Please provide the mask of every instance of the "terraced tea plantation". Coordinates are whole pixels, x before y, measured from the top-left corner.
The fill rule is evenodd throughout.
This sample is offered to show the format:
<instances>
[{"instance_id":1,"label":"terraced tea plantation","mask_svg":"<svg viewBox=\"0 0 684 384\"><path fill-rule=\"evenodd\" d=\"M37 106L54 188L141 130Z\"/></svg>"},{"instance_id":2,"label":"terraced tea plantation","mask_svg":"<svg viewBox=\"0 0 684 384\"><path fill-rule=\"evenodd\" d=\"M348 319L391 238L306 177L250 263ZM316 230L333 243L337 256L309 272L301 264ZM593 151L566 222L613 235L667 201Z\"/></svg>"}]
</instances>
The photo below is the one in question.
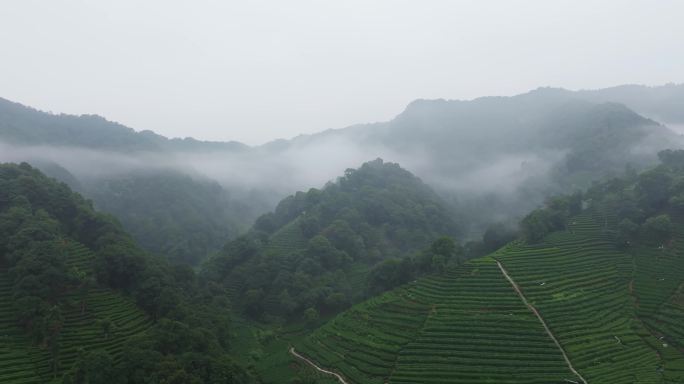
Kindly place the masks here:
<instances>
[{"instance_id":1,"label":"terraced tea plantation","mask_svg":"<svg viewBox=\"0 0 684 384\"><path fill-rule=\"evenodd\" d=\"M442 276L424 278L357 306L337 317L294 348L321 367L338 373L350 383L684 383L684 305L682 237L666 247L643 247L625 252L616 250L610 232L587 212L569 221L567 230L549 235L542 244L529 245L514 243L489 256L474 260ZM522 292L520 296L496 264L497 259ZM523 297L537 310L539 317L523 303Z\"/></svg>"},{"instance_id":2,"label":"terraced tea plantation","mask_svg":"<svg viewBox=\"0 0 684 384\"><path fill-rule=\"evenodd\" d=\"M591 217L585 215L576 218L569 225L569 231L556 233L548 237L543 245L538 247L522 247L502 253L499 257L514 278L548 323L575 365L590 382L633 383L660 382L660 360L657 353L638 335L644 331L635 317L635 310L629 294L629 286L632 273L632 259L628 254L616 251L610 239L605 237L601 228Z\"/></svg>"},{"instance_id":3,"label":"terraced tea plantation","mask_svg":"<svg viewBox=\"0 0 684 384\"><path fill-rule=\"evenodd\" d=\"M64 322L61 334L58 364L56 372L53 371L50 353L38 346L31 345L21 330L16 326L11 291L11 280L6 270L0 270L0 339L0 383L6 384L47 383L55 377L60 378L62 373L70 369L78 356L79 347L88 350L103 349L117 360L121 358L121 347L131 337L146 331L152 325L151 320L128 299L115 292L99 288L90 288L84 298L74 292L70 298L72 304L63 310ZM92 272L91 264L93 257L88 249L78 244L71 243L67 247L69 266L77 268L87 274ZM105 329L102 325L103 321L109 322L110 326Z\"/></svg>"},{"instance_id":4,"label":"terraced tea plantation","mask_svg":"<svg viewBox=\"0 0 684 384\"><path fill-rule=\"evenodd\" d=\"M636 271L632 289L638 316L650 333L650 341L663 357L664 376L674 382L684 382L684 359L679 352L684 351L684 286L681 278L684 274L684 254L682 250L684 246L684 226L679 225L673 243L663 247L641 247L634 250Z\"/></svg>"},{"instance_id":5,"label":"terraced tea plantation","mask_svg":"<svg viewBox=\"0 0 684 384\"><path fill-rule=\"evenodd\" d=\"M16 326L15 313L13 309L11 289L11 282L6 270L0 270L0 383L20 383L24 384L41 383L36 373L36 367L32 356L35 352L29 345L29 341L23 334L22 330Z\"/></svg>"},{"instance_id":6,"label":"terraced tea plantation","mask_svg":"<svg viewBox=\"0 0 684 384\"><path fill-rule=\"evenodd\" d=\"M270 236L268 245L265 250L267 254L286 254L292 252L303 250L307 245L307 241L302 232L298 221L296 220L287 224Z\"/></svg>"},{"instance_id":7,"label":"terraced tea plantation","mask_svg":"<svg viewBox=\"0 0 684 384\"><path fill-rule=\"evenodd\" d=\"M355 383L385 383L495 382L500 383L522 382L529 383L562 383L566 379L575 379L563 360L560 352L546 334L540 322L525 306L502 275L493 258L488 258L471 262L467 266L445 276L422 279L406 288L391 292L359 306L337 318L314 334L298 347L301 352L327 367L334 367L346 378Z\"/></svg>"}]
</instances>

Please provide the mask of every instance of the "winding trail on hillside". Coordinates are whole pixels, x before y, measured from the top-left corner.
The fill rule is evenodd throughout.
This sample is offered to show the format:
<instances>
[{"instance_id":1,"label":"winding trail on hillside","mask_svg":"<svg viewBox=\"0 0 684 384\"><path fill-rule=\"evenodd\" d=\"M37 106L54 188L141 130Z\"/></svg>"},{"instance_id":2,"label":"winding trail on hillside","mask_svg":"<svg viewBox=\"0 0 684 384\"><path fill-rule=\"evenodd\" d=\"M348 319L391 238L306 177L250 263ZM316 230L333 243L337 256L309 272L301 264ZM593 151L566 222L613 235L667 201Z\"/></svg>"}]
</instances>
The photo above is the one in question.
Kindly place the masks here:
<instances>
[{"instance_id":1,"label":"winding trail on hillside","mask_svg":"<svg viewBox=\"0 0 684 384\"><path fill-rule=\"evenodd\" d=\"M341 384L349 384L342 376L337 373L324 369L315 364L314 362L307 358L301 355L295 351L294 346L289 349L290 354L303 361L318 371L326 374L334 376Z\"/></svg>"},{"instance_id":2,"label":"winding trail on hillside","mask_svg":"<svg viewBox=\"0 0 684 384\"><path fill-rule=\"evenodd\" d=\"M504 277L508 280L525 305L532 311L539 320L548 334L560 351L568 367L584 384L588 384L587 380L574 368L568 356L551 330L535 307L528 302L522 291L515 281L510 276L502 263L497 260L495 260Z\"/></svg>"}]
</instances>

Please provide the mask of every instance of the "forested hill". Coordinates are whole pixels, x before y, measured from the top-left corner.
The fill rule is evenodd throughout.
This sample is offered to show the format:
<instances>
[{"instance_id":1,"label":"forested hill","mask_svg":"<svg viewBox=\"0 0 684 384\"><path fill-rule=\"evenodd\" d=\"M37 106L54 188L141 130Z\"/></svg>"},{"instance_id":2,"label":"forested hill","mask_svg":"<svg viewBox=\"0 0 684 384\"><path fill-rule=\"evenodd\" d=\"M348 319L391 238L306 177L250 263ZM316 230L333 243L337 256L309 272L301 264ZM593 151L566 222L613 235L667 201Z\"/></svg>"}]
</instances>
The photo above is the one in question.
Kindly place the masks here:
<instances>
[{"instance_id":1,"label":"forested hill","mask_svg":"<svg viewBox=\"0 0 684 384\"><path fill-rule=\"evenodd\" d=\"M684 203L684 150L660 152L661 165L640 174L630 171L616 178L594 185L587 193L552 198L546 206L529 214L522 222L522 237L488 256L477 258L428 277L422 278L355 306L330 321L296 346L296 350L319 365L342 375L347 383L465 382L474 383L504 382L509 383L684 383Z\"/></svg>"},{"instance_id":2,"label":"forested hill","mask_svg":"<svg viewBox=\"0 0 684 384\"><path fill-rule=\"evenodd\" d=\"M229 190L213 179L179 159L179 153L211 152L240 153L248 147L235 142L221 143L202 142L192 139L169 139L148 131L137 132L132 129L97 116L54 115L0 99L0 161L27 162L64 182L93 201L98 209L113 214L146 250L165 256L176 262L195 264L250 227L256 217L270 207L260 199L260 193L252 193L249 199L238 196L243 191L238 188Z\"/></svg>"},{"instance_id":3,"label":"forested hill","mask_svg":"<svg viewBox=\"0 0 684 384\"><path fill-rule=\"evenodd\" d=\"M236 199L215 181L201 177L193 177L183 173L171 169L153 171L143 170L101 179L85 179L79 189L94 201L97 209L113 214L133 236L141 247L162 255L175 262L197 265L205 257L211 253L218 250L228 241L233 239L248 229L256 213L246 204Z\"/></svg>"},{"instance_id":4,"label":"forested hill","mask_svg":"<svg viewBox=\"0 0 684 384\"><path fill-rule=\"evenodd\" d=\"M120 217L124 226L145 248L183 262L196 263L254 223L255 218L273 208L283 196L324 183L365 160L380 157L401 165L422 179L455 209L469 238L479 238L492 223L512 224L553 194L589 187L592 181L621 174L626 166L641 170L656 163L656 151L680 145L683 139L665 126L637 113L642 112L654 119L665 116L676 122L676 109L684 103L680 84L660 87L625 86L603 90L573 92L560 89L543 88L511 97L485 97L468 101L444 100L417 100L391 121L322 132L254 147L231 143L210 143L189 139L168 139L148 131L139 132L96 116L52 115L0 99L0 161L28 162L40 167L54 162L67 171L55 176L72 175L65 179L102 209ZM163 197L157 204L147 204L153 195Z\"/></svg>"},{"instance_id":5,"label":"forested hill","mask_svg":"<svg viewBox=\"0 0 684 384\"><path fill-rule=\"evenodd\" d=\"M209 254L218 250L228 241L245 232L251 225L262 209L253 206L260 206L258 194L255 194L253 205L227 190L214 180L193 173L189 174L173 168L143 168L109 175L78 178L62 166L52 162L32 161L32 165L39 168L48 175L66 183L75 190L92 200L96 209L114 215L134 238L141 247L178 263L196 265Z\"/></svg>"},{"instance_id":6,"label":"forested hill","mask_svg":"<svg viewBox=\"0 0 684 384\"><path fill-rule=\"evenodd\" d=\"M97 149L106 149L126 152L167 150L180 151L242 151L250 148L245 145L234 141L226 142L214 142L197 140L192 138L178 139L170 139L150 131L136 131L121 124L109 121L97 115L73 115L45 113L29 107L0 98L0 139L19 145L51 145ZM593 103L619 103L642 115L651 117L663 123L684 124L684 84L669 84L662 86L626 85L594 90L570 91L558 88L541 88L528 94L520 95L512 98L519 100L536 98L548 107L557 103L561 100L583 100ZM472 104L487 105L510 98L485 97L471 101L437 101L443 105L451 104L461 106L447 110L449 115Z\"/></svg>"},{"instance_id":7,"label":"forested hill","mask_svg":"<svg viewBox=\"0 0 684 384\"><path fill-rule=\"evenodd\" d=\"M228 298L222 290L199 282L190 267L172 266L163 258L151 256L138 247L111 216L95 212L90 203L61 183L49 178L25 164L0 164L0 335L0 383L129 383L172 382L215 382L244 383L251 382L250 376L230 359L228 347L231 333Z\"/></svg>"},{"instance_id":8,"label":"forested hill","mask_svg":"<svg viewBox=\"0 0 684 384\"><path fill-rule=\"evenodd\" d=\"M359 169L349 170L335 182L327 184L323 189L311 189L307 192L300 192L281 201L275 211L259 218L250 233L228 244L221 253L204 265L204 278L222 283L233 292L236 302L245 313L260 319L289 318L301 319L305 311L310 316L335 313L368 293L369 273L374 266L383 260L408 255L427 247L439 237L459 234L459 223L447 206L434 192L417 178L397 165L379 159L362 165Z\"/></svg>"},{"instance_id":9,"label":"forested hill","mask_svg":"<svg viewBox=\"0 0 684 384\"><path fill-rule=\"evenodd\" d=\"M655 154L658 150L681 145L682 138L667 127L640 115L621 104L610 102L597 103L583 99L582 94L558 89L544 88L511 97L486 97L468 101L448 100L419 100L412 103L394 119L387 122L328 131L315 135L301 137L274 147L274 151L300 150L335 144L351 152L351 147L364 152L379 153L383 158L399 163L420 177L440 194L455 205L460 215L469 225L473 234L481 234L489 223L497 221L514 221L543 202L549 196L569 190L586 188L594 181L621 174L626 166L641 170L658 162ZM674 94L671 103L676 104L684 101Z\"/></svg>"}]
</instances>

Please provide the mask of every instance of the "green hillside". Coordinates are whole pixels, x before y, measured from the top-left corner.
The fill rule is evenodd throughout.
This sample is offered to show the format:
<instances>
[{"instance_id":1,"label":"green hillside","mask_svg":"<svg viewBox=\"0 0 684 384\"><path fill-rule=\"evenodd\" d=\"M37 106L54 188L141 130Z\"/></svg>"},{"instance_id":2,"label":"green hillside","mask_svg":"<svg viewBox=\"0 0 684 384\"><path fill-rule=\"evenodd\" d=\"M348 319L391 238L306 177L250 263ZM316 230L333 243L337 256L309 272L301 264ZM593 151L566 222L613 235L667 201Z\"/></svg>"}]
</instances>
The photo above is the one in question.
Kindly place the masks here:
<instances>
[{"instance_id":1,"label":"green hillside","mask_svg":"<svg viewBox=\"0 0 684 384\"><path fill-rule=\"evenodd\" d=\"M621 174L628 165L640 171L657 164L656 151L677 145L681 140L674 131L646 117L681 116L683 85L649 88L636 88L631 93L628 87L586 92L574 92L561 89L543 88L510 97L483 97L471 100L417 100L410 103L403 112L390 121L321 132L317 134L295 138L287 144L294 150L304 147L314 147L335 140L357 143L360 148L377 147L389 149L392 155L382 155L410 169L450 202L462 220L465 231L478 238L492 222L515 221L544 202L547 197L573 190L588 188L592 182Z\"/></svg>"},{"instance_id":2,"label":"green hillside","mask_svg":"<svg viewBox=\"0 0 684 384\"><path fill-rule=\"evenodd\" d=\"M299 192L282 200L274 212L260 217L250 233L230 243L203 267L204 278L220 283L230 291L238 308L251 317L262 320L302 320L306 311L314 318L336 313L369 294L367 277L370 271L384 260L407 256L423 249L439 237L457 234L459 227L445 203L419 179L397 165L377 160L366 163L356 170L347 170L344 176L320 190L312 189L305 193Z\"/></svg>"},{"instance_id":3,"label":"green hillside","mask_svg":"<svg viewBox=\"0 0 684 384\"><path fill-rule=\"evenodd\" d=\"M628 86L590 92L576 92L545 88L510 97L485 97L472 100L416 100L391 121L332 130L252 147L233 142L207 142L190 139L170 139L149 131L137 131L97 116L46 113L0 98L0 161L26 161L69 184L95 203L97 208L116 216L144 249L194 266L248 228L258 216L272 209L281 198L296 189L321 184L349 165L344 156L322 156L328 160L320 162L319 155L337 146L339 153L358 153L369 158L382 157L402 164L431 185L453 208L461 220L461 233L478 239L493 222L512 223L550 196L574 188L587 188L592 181L621 173L627 164L639 170L655 163L655 151L669 146L680 138L667 128L636 113L652 118L669 117L672 122L681 121L682 85L649 88ZM289 216L284 222L268 223L261 229L275 225L275 230L293 218ZM394 242L416 234L397 235Z\"/></svg>"},{"instance_id":4,"label":"green hillside","mask_svg":"<svg viewBox=\"0 0 684 384\"><path fill-rule=\"evenodd\" d=\"M164 256L174 262L196 265L208 255L218 250L228 241L234 238L251 224L256 215L248 206L237 201L222 187L215 181L199 176L194 177L174 170L155 169L146 171L133 171L115 176L85 179L78 190L92 199L97 209L114 215L142 248Z\"/></svg>"},{"instance_id":5,"label":"green hillside","mask_svg":"<svg viewBox=\"0 0 684 384\"><path fill-rule=\"evenodd\" d=\"M208 286L196 280L194 271L188 267L170 265L165 259L148 254L141 250L111 217L94 211L90 203L61 183L47 177L27 164L0 164L0 342L0 383L122 384L127 383L194 383L211 382L250 383L253 377L231 359L229 348L232 331L230 324L230 306L226 292L216 286Z\"/></svg>"},{"instance_id":6,"label":"green hillside","mask_svg":"<svg viewBox=\"0 0 684 384\"><path fill-rule=\"evenodd\" d=\"M575 367L589 382L612 383L632 383L681 382L684 378L684 355L675 347L664 348L658 336L663 335L675 346L681 336L682 305L676 303L676 297L665 299L660 309L646 319L654 328L644 326L638 317L633 297L641 297L641 288L636 282L630 295L632 276L639 276L642 271L633 269L633 259L629 254L617 251L609 239L601 238L598 224L588 215L575 217L569 231L552 234L541 245L512 245L490 256L475 260L442 276L422 279L406 287L366 302L341 315L317 331L296 348L324 366L334 368L353 383L454 382L487 383L562 383L565 379L577 380L565 365L559 352L532 312L527 309L496 266L495 258L501 262L551 328ZM680 284L684 281L683 274L674 272L669 275ZM655 287L643 287L644 297Z\"/></svg>"},{"instance_id":7,"label":"green hillside","mask_svg":"<svg viewBox=\"0 0 684 384\"><path fill-rule=\"evenodd\" d=\"M501 274L493 259L487 258L471 262L442 276L422 279L406 287L357 306L335 319L308 338L297 349L324 366L333 367L353 383L395 383L488 382L562 383L564 378L573 378L563 361L560 353L545 333L540 323L524 305Z\"/></svg>"},{"instance_id":8,"label":"green hillside","mask_svg":"<svg viewBox=\"0 0 684 384\"><path fill-rule=\"evenodd\" d=\"M684 383L684 223L679 196L684 187L684 152L660 153L664 164L639 176L631 174L592 187L584 197L585 209L577 215L563 216L557 200L523 220L523 231L529 240L514 242L488 256L472 260L443 274L424 278L358 305L340 315L295 346L297 351L318 364L339 373L350 383L490 383L552 383L575 382L600 383ZM535 230L546 234L534 242L530 234L533 221ZM512 288L497 261L519 288L521 296ZM543 329L542 320L549 327L550 335ZM562 359L561 350L568 356L568 364ZM526 307L524 299L535 309Z\"/></svg>"},{"instance_id":9,"label":"green hillside","mask_svg":"<svg viewBox=\"0 0 684 384\"><path fill-rule=\"evenodd\" d=\"M76 116L43 112L0 98L0 161L28 162L50 176L64 182L94 202L97 209L114 215L144 249L164 256L175 262L194 265L248 228L257 216L273 206L253 192L248 199L237 195L243 190L236 187L229 190L178 158L194 153L220 152L225 154L242 153L249 147L236 142L208 142L191 139L170 139L149 131L139 132L98 116L88 115Z\"/></svg>"},{"instance_id":10,"label":"green hillside","mask_svg":"<svg viewBox=\"0 0 684 384\"><path fill-rule=\"evenodd\" d=\"M79 293L73 293L68 297L69 303L65 305L62 315L64 319L61 330L59 350L53 354L46 346L30 344L28 338L16 324L16 315L13 311L12 284L8 270L0 270L0 303L2 303L2 315L0 319L0 334L4 335L3 350L0 366L4 367L0 376L0 381L4 383L44 383L61 376L73 369L84 352L100 350L109 354L116 363L122 359L123 345L134 337L142 334L151 327L152 321L132 300L110 290L95 287L88 289L84 296ZM79 244L73 243L67 245L67 264L73 268L78 268L91 274L94 258L91 251Z\"/></svg>"}]
</instances>

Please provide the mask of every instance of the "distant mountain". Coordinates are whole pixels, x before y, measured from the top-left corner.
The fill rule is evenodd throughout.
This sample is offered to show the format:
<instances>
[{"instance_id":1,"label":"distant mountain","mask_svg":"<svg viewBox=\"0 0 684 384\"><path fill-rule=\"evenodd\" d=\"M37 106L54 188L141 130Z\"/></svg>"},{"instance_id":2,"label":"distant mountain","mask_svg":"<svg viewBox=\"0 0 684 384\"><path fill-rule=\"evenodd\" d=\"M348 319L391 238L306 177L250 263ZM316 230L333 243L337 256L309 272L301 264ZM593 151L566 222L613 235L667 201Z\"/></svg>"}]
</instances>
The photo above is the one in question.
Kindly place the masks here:
<instances>
[{"instance_id":1,"label":"distant mountain","mask_svg":"<svg viewBox=\"0 0 684 384\"><path fill-rule=\"evenodd\" d=\"M210 233L223 233L232 238L236 229L249 227L258 215L272 209L283 196L315 186L319 187L345 170L369 159L379 157L399 164L422 179L455 208L467 226L463 231L476 239L493 221L514 224L524 214L542 203L546 197L570 189L585 189L594 181L620 174L628 167L641 169L655 163L657 150L680 147L683 138L653 119L678 122L684 84L659 87L625 86L593 91L569 91L561 89L543 88L512 97L484 97L469 101L416 100L391 121L332 130L252 147L233 142L223 143L197 141L193 139L169 139L148 131L139 132L94 116L75 116L47 114L4 100L0 101L0 153L3 160L55 163L68 171L82 186L114 185L111 181L142 174L168 175L173 172L190 176L184 189L215 200L197 206L188 217L200 217L209 209L226 205L225 196L229 196L228 208L219 211L221 218L208 225ZM143 244L159 244L169 226L142 233L139 228L157 228L141 221L135 211L126 211L128 205L121 205L115 213ZM100 187L95 202L107 210L119 198ZM216 180L225 192L207 195L199 184L205 179ZM181 216L157 215L151 222L187 221ZM209 235L205 243L190 248L211 250L217 247ZM184 260L198 260L206 255L193 251L179 257ZM177 244L199 243L201 237L183 238ZM168 233L193 233L182 225ZM153 246L150 250L167 252L168 248ZM94 198L90 191L83 189L84 195Z\"/></svg>"},{"instance_id":2,"label":"distant mountain","mask_svg":"<svg viewBox=\"0 0 684 384\"><path fill-rule=\"evenodd\" d=\"M604 150L618 151L614 156L626 156L627 146L639 144L642 139L652 135L666 140L675 136L671 131L654 121L644 118L623 105L607 102L598 104L582 100L572 92L556 89L540 89L526 94L510 97L486 97L470 101L418 100L413 102L400 114L390 122L327 131L314 135L297 137L289 143L293 146L311 146L334 137L341 137L364 146L380 146L400 157L404 155L410 161L401 164L425 163L425 174L435 168L449 178L512 155L529 154L543 155L547 152L567 151L572 154L586 149L589 142L598 140ZM287 147L283 142L273 150L282 150ZM412 159L409 155L421 156L421 159ZM649 157L653 162L656 156L654 152ZM604 170L597 166L596 171Z\"/></svg>"},{"instance_id":3,"label":"distant mountain","mask_svg":"<svg viewBox=\"0 0 684 384\"><path fill-rule=\"evenodd\" d=\"M125 152L148 151L195 151L199 150L236 151L247 149L246 145L236 142L217 142L199 141L192 138L178 139L170 139L148 130L138 132L121 124L109 121L102 117L95 115L72 115L47 113L0 98L0 140L15 145L83 147L96 150L108 150Z\"/></svg>"},{"instance_id":4,"label":"distant mountain","mask_svg":"<svg viewBox=\"0 0 684 384\"><path fill-rule=\"evenodd\" d=\"M193 139L169 139L149 131L136 132L132 129L97 116L53 115L0 99L0 142L3 146L0 161L28 161L50 175L64 182L94 201L97 208L117 216L143 247L177 262L195 264L249 227L257 216L269 207L260 208L258 194L252 194L254 202L245 202L216 182L184 163L179 157L181 153L238 152L246 150L247 146L234 142L223 143L198 141Z\"/></svg>"},{"instance_id":5,"label":"distant mountain","mask_svg":"<svg viewBox=\"0 0 684 384\"><path fill-rule=\"evenodd\" d=\"M594 90L584 90L576 92L576 95L586 100L594 102L613 102L622 103L640 114L666 124L684 124L684 84L668 84L663 86L625 85L602 89Z\"/></svg>"},{"instance_id":6,"label":"distant mountain","mask_svg":"<svg viewBox=\"0 0 684 384\"><path fill-rule=\"evenodd\" d=\"M197 176L193 177L173 169L167 170L141 170L101 179L86 179L78 189L94 201L96 208L116 216L142 247L175 261L195 265L212 252L219 250L226 242L245 232L256 215L249 207L233 197L229 192L213 180Z\"/></svg>"},{"instance_id":7,"label":"distant mountain","mask_svg":"<svg viewBox=\"0 0 684 384\"><path fill-rule=\"evenodd\" d=\"M245 232L263 209L253 207L260 204L258 195L253 198L256 203L246 203L243 198L235 196L215 181L204 176L171 168L141 168L99 176L76 176L55 162L26 159L48 175L64 182L93 201L95 208L116 216L142 247L151 252L162 255L175 262L196 265L208 255L218 250L228 241Z\"/></svg>"},{"instance_id":8,"label":"distant mountain","mask_svg":"<svg viewBox=\"0 0 684 384\"><path fill-rule=\"evenodd\" d=\"M581 94L559 89L544 88L513 97L488 97L467 101L419 100L412 103L394 119L388 122L327 131L314 135L302 136L269 148L276 153L320 147L339 147L342 152L357 152L398 162L430 184L443 196L457 205L461 214L471 225L474 234L481 233L491 221L509 221L540 204L547 196L570 189L584 189L593 181L621 174L627 166L639 169L655 163L657 150L681 145L682 138L666 127L629 109L625 105L609 102L599 104L582 99Z\"/></svg>"},{"instance_id":9,"label":"distant mountain","mask_svg":"<svg viewBox=\"0 0 684 384\"><path fill-rule=\"evenodd\" d=\"M440 121L444 124L431 125L430 132L448 128L450 119L467 119L459 124L473 123L478 126L486 123L489 127L506 126L509 133L515 133L517 128L527 123L539 109L555 108L569 100L583 100L593 103L619 103L642 115L663 123L684 123L684 84L668 84L663 86L625 85L603 89L571 91L560 88L543 88L513 97L484 97L469 101L447 100L418 100L410 104L391 124L394 128L386 128L387 123L360 125L342 129L324 131L323 135L346 131L361 135L360 141L383 135L374 131L395 130L421 132L420 125ZM116 150L127 152L148 150L195 151L244 151L251 147L235 141L225 142L200 141L190 137L170 139L148 130L136 131L121 124L109 121L97 115L72 115L47 113L0 98L0 137L3 141L20 145L54 145ZM269 151L287 148L291 140L277 140L261 146ZM486 122L481 121L476 112L489 109L493 110ZM291 141L308 141L319 135L303 135ZM523 115L516 119L507 119L511 113Z\"/></svg>"},{"instance_id":10,"label":"distant mountain","mask_svg":"<svg viewBox=\"0 0 684 384\"><path fill-rule=\"evenodd\" d=\"M409 255L426 247L442 236L455 236L459 234L459 218L454 216L445 202L417 178L397 165L379 159L365 164L355 170L347 170L344 176L320 189L299 192L282 200L274 211L259 218L249 234L233 241L203 266L203 278L221 283L233 292L236 304L248 314L254 317L268 319L275 317L300 318L305 310L310 309L327 314L336 312L367 294L367 277L372 267L384 260Z\"/></svg>"}]
</instances>

